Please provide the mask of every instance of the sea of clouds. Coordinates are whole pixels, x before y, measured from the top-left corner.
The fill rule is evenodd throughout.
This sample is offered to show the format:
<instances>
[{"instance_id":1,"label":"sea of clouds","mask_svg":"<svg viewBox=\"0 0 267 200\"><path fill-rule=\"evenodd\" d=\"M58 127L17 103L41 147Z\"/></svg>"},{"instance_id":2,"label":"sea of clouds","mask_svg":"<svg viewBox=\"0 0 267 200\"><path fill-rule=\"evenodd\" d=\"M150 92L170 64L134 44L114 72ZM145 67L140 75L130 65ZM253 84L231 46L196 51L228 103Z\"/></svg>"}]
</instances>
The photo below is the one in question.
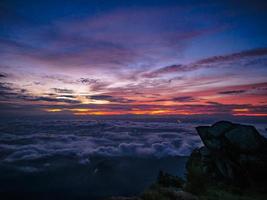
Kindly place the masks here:
<instances>
[{"instance_id":1,"label":"sea of clouds","mask_svg":"<svg viewBox=\"0 0 267 200\"><path fill-rule=\"evenodd\" d=\"M86 120L56 120L14 121L0 122L0 164L17 165L19 162L19 169L26 171L35 171L36 168L30 165L34 163L48 168L54 160L59 160L62 158L68 158L80 164L90 164L90 157L95 156L113 157L118 156L147 157L156 157L161 158L167 156L188 156L195 147L201 147L202 143L194 128L199 124L168 122L147 122L118 120L94 121Z\"/></svg>"},{"instance_id":2,"label":"sea of clouds","mask_svg":"<svg viewBox=\"0 0 267 200\"><path fill-rule=\"evenodd\" d=\"M158 157L169 156L182 156L189 155L192 149L200 146L201 142L192 125L193 124L183 124L163 122L144 122L122 121L71 121L67 120L55 121L43 120L45 121L20 121L6 122L1 124L0 135L0 148L1 154L0 156L1 162L13 162L27 160L34 160L56 156L69 156L77 158L82 163L90 162L90 156L94 155L109 156L154 156Z\"/></svg>"}]
</instances>

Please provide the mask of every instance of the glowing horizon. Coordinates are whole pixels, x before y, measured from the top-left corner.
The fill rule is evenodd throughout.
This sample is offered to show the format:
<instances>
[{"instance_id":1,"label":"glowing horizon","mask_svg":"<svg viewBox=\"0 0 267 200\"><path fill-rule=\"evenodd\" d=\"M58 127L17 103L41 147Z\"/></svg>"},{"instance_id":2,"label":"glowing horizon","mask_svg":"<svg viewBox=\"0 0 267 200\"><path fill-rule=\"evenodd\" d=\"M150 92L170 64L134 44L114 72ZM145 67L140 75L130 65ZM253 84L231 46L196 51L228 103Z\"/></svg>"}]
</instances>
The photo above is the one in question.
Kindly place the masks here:
<instances>
[{"instance_id":1,"label":"glowing horizon","mask_svg":"<svg viewBox=\"0 0 267 200\"><path fill-rule=\"evenodd\" d=\"M153 3L149 1L122 2L112 1L100 4L98 1L56 2L49 1L28 3L14 0L1 3L2 14L0 24L4 28L0 30L0 105L2 113L8 115L73 115L77 116L92 115L219 115L267 117L267 25L264 19L267 15L262 4L235 1L235 3L215 1L211 4L204 1L157 1Z\"/></svg>"}]
</instances>

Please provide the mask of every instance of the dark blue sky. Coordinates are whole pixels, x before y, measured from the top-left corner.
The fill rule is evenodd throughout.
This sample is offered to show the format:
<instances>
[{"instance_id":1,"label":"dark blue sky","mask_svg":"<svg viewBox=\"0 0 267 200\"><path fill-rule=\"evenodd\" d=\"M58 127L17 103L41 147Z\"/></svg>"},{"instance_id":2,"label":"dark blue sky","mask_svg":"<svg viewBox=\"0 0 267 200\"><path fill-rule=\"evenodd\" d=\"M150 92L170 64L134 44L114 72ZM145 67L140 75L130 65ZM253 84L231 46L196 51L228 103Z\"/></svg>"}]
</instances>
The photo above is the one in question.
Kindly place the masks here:
<instances>
[{"instance_id":1,"label":"dark blue sky","mask_svg":"<svg viewBox=\"0 0 267 200\"><path fill-rule=\"evenodd\" d=\"M12 40L19 39L20 42L29 43L29 37L34 37L39 34L37 29L42 29L46 26L50 26L49 30L49 34L58 34L57 27L52 27L58 23L64 23L95 18L124 11L129 12L132 18L136 16L137 20L130 21L121 28L133 30L132 29L138 28L138 34L151 33L147 30L151 24L155 23L158 24L152 28L159 32L171 32L175 33L182 32L188 34L199 31L205 31L217 34L205 34L207 37L197 38L193 38L196 46L188 49L188 55L185 56L196 58L234 52L254 48L265 47L267 44L266 33L267 35L267 26L266 22L267 14L266 10L267 6L265 1L167 1L169 0L161 1L103 1L49 1L36 1L32 0L18 1L9 0L7 1L1 1L1 39L4 40L8 38ZM142 22L142 16L140 17L138 12L142 12L146 21L142 26L136 26L134 23ZM38 45L42 46L45 38L32 39L37 43L28 45ZM202 45L210 47L201 51L198 50ZM154 11L150 19L147 19L150 14ZM111 19L110 23L117 24ZM161 16L152 16L157 14ZM117 31L121 31L118 27ZM136 37L143 37L138 35ZM143 14L147 11L147 14ZM104 30L109 32L110 30ZM219 44L220 48L217 48Z\"/></svg>"},{"instance_id":2,"label":"dark blue sky","mask_svg":"<svg viewBox=\"0 0 267 200\"><path fill-rule=\"evenodd\" d=\"M17 1L8 0L0 2L0 79L1 105L9 111L14 106L18 106L27 111L26 107L33 104L37 110L51 110L57 112L65 110L75 113L115 114L122 113L151 114L185 114L214 113L266 115L266 94L267 32L267 1L170 1L166 0L156 1L115 1L111 0L93 1ZM236 102L231 100L235 94L242 95L242 100ZM205 110L200 110L203 105L210 106ZM117 110L112 107L119 106ZM195 105L195 111L191 111ZM142 113L143 108L147 109Z\"/></svg>"}]
</instances>

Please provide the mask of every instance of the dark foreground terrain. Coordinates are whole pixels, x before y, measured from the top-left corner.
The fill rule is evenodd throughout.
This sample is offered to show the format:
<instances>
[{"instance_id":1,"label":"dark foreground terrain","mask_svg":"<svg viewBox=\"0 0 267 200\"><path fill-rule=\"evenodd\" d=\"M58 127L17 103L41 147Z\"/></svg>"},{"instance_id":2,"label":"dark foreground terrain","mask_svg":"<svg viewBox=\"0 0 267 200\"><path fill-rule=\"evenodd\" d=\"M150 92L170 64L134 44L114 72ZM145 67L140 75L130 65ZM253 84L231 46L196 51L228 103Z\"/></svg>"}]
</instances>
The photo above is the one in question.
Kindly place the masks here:
<instances>
[{"instance_id":1,"label":"dark foreground terrain","mask_svg":"<svg viewBox=\"0 0 267 200\"><path fill-rule=\"evenodd\" d=\"M27 171L32 169L25 169L26 171L18 171L17 169L13 169L6 165L1 167L0 188L1 197L5 197L5 199L36 199L40 200L47 199L88 199L92 200L97 199L102 199L108 196L115 195L125 195L129 196L141 193L146 188L153 183L157 176L159 170L162 169L172 174L184 174L185 170L186 157L179 157L151 158L125 157L114 157L110 158L104 157L96 157L90 159L90 164L84 165L79 165L71 160L71 158L63 160L60 162L62 166L47 167L47 170L36 173Z\"/></svg>"},{"instance_id":2,"label":"dark foreground terrain","mask_svg":"<svg viewBox=\"0 0 267 200\"><path fill-rule=\"evenodd\" d=\"M265 138L252 126L236 124L228 122L218 122L211 126L197 126L197 134L186 125L173 123L150 123L101 123L95 122L88 127L88 122L76 122L71 123L64 121L59 123L55 127L51 127L51 123L44 123L28 124L24 122L7 123L1 128L0 147L0 191L1 199L36 199L40 200L67 199L88 199L92 200L111 199L124 200L128 199L159 200L262 200L267 198L267 170L267 143ZM193 151L190 156L178 155ZM192 144L196 145L192 151Z\"/></svg>"},{"instance_id":3,"label":"dark foreground terrain","mask_svg":"<svg viewBox=\"0 0 267 200\"><path fill-rule=\"evenodd\" d=\"M157 182L154 184L139 197L132 199L153 200L241 200L263 200L267 199L267 170L267 139L260 135L256 129L252 126L230 123L232 122L220 121L211 126L201 126L196 128L204 144L204 146L193 151L186 165L187 170L186 175L186 182L181 177L173 176L167 173L160 172Z\"/></svg>"}]
</instances>

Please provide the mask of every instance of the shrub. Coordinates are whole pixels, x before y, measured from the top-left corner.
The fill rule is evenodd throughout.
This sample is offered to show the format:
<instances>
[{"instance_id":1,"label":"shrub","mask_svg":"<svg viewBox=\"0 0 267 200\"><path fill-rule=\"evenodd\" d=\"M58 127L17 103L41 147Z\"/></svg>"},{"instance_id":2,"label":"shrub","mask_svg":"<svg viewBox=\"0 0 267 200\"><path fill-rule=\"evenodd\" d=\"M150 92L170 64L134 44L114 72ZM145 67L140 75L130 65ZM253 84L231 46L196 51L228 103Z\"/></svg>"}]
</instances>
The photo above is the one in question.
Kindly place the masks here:
<instances>
[{"instance_id":1,"label":"shrub","mask_svg":"<svg viewBox=\"0 0 267 200\"><path fill-rule=\"evenodd\" d=\"M195 154L190 159L187 164L187 172L186 176L187 178L187 182L185 188L185 190L191 193L198 195L204 193L206 190L206 186L207 188L208 181L204 173L203 172L201 161L199 157Z\"/></svg>"},{"instance_id":2,"label":"shrub","mask_svg":"<svg viewBox=\"0 0 267 200\"><path fill-rule=\"evenodd\" d=\"M181 178L180 177L171 175L167 173L165 173L162 171L160 171L158 176L157 183L162 186L165 187L169 187L182 188L183 185L185 181Z\"/></svg>"}]
</instances>

